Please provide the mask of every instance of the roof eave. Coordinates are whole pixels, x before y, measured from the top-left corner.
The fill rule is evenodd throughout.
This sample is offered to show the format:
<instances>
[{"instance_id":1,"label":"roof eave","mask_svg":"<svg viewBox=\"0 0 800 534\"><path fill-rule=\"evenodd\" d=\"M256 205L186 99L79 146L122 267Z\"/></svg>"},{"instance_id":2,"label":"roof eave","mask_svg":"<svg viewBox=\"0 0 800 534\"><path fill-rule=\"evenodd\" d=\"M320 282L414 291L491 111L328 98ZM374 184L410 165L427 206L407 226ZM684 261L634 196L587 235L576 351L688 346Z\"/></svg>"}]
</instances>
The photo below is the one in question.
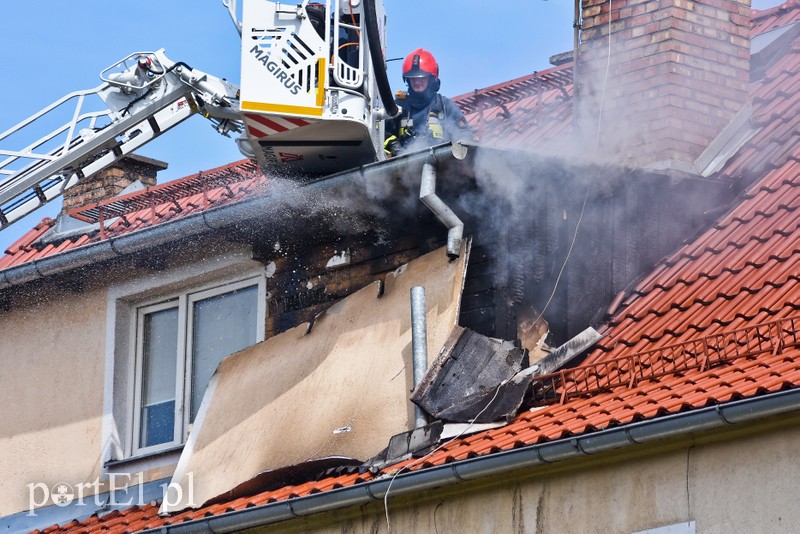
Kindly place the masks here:
<instances>
[{"instance_id":1,"label":"roof eave","mask_svg":"<svg viewBox=\"0 0 800 534\"><path fill-rule=\"evenodd\" d=\"M232 532L353 506L364 505L374 501L383 501L390 488L392 496L406 495L560 461L569 460L627 447L755 421L800 410L800 388L720 404L704 408L624 425L610 429L459 461L448 464L402 474L393 478L387 477L355 485L195 520L163 526L143 531L152 533Z\"/></svg>"},{"instance_id":2,"label":"roof eave","mask_svg":"<svg viewBox=\"0 0 800 534\"><path fill-rule=\"evenodd\" d=\"M210 232L216 232L255 218L262 220L273 212L277 215L279 208L271 195L259 195L233 203L209 209L129 233L109 238L9 268L0 271L0 290L24 284L73 271L106 261L151 249ZM301 187L308 191L335 187L347 184L357 184L410 167L421 166L427 162L441 162L465 158L466 152L479 146L472 143L445 143L428 149L304 183Z\"/></svg>"}]
</instances>

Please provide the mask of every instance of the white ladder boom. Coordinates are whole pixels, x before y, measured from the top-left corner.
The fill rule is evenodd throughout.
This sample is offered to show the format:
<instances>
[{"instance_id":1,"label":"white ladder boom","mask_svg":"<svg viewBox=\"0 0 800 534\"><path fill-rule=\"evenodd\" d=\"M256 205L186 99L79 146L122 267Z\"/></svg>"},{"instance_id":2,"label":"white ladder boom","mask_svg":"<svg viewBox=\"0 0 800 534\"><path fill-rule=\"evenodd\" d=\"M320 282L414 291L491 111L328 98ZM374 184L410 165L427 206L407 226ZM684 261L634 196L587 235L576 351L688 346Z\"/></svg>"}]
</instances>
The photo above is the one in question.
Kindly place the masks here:
<instances>
[{"instance_id":1,"label":"white ladder boom","mask_svg":"<svg viewBox=\"0 0 800 534\"><path fill-rule=\"evenodd\" d=\"M134 151L199 111L214 120L217 130L225 136L230 131L241 132L236 86L191 68L184 64L172 62L161 51L132 54L101 72L102 84L93 89L70 93L0 135L0 188L0 231L62 194L65 190ZM105 109L90 111L85 102L89 97L99 97ZM66 114L69 118L66 122L40 137L36 136ZM6 149L11 142L34 138L20 149Z\"/></svg>"}]
</instances>

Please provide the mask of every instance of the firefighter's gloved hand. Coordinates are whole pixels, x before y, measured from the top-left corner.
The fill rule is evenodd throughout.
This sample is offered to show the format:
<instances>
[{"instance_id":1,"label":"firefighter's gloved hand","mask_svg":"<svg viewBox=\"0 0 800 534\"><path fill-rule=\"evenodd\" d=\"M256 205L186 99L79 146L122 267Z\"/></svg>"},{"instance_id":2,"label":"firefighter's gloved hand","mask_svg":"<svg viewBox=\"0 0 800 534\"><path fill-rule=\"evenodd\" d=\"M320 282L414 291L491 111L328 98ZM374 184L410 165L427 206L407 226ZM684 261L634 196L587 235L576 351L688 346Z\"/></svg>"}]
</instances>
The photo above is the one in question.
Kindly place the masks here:
<instances>
[{"instance_id":1,"label":"firefighter's gloved hand","mask_svg":"<svg viewBox=\"0 0 800 534\"><path fill-rule=\"evenodd\" d=\"M401 143L396 136L392 135L385 140L384 145L384 151L387 157L392 157L398 154L402 147Z\"/></svg>"}]
</instances>

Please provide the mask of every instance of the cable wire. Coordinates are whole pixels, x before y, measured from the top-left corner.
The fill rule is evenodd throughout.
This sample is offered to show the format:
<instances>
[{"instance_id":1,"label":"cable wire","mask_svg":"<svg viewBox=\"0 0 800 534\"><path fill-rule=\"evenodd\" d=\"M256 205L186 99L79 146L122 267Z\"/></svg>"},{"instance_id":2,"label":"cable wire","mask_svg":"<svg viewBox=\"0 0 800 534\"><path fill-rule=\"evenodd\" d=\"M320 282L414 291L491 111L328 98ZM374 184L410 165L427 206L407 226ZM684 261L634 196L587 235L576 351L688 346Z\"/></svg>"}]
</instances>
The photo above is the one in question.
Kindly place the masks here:
<instances>
[{"instance_id":1,"label":"cable wire","mask_svg":"<svg viewBox=\"0 0 800 534\"><path fill-rule=\"evenodd\" d=\"M415 461L399 469L392 477L384 497L384 505L388 534L391 534L391 528L388 504L388 500L392 484L397 476L401 474L404 470L408 470L428 458L432 455L461 437L471 428L473 427L475 422L491 405L497 397L502 386L506 384L511 379L507 379L499 384L493 396L487 404L467 425L459 434L447 441L441 444L430 452L419 458Z\"/></svg>"},{"instance_id":2,"label":"cable wire","mask_svg":"<svg viewBox=\"0 0 800 534\"><path fill-rule=\"evenodd\" d=\"M578 234L585 211L589 193L589 189L587 188L581 209L566 256L563 262L558 274L552 290L548 299L545 305L533 322L534 325L541 319L554 298L557 289L567 264L571 256Z\"/></svg>"},{"instance_id":3,"label":"cable wire","mask_svg":"<svg viewBox=\"0 0 800 534\"><path fill-rule=\"evenodd\" d=\"M599 149L600 136L601 132L601 126L607 85L610 68L612 50L611 49L611 30L612 8L612 0L608 0L608 20L607 31L608 35L607 42L607 60L601 92L601 97L599 105L598 118L596 136L596 141L595 150Z\"/></svg>"}]
</instances>

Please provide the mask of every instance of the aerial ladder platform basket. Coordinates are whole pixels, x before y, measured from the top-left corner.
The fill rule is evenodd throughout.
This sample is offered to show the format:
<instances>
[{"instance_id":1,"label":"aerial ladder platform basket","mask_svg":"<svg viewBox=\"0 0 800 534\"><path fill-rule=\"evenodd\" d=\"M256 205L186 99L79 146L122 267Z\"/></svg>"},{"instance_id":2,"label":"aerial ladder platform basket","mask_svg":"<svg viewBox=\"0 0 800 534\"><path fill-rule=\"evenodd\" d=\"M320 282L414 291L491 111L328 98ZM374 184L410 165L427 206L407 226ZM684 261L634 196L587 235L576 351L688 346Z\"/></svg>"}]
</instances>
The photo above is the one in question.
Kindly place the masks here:
<instances>
[{"instance_id":1,"label":"aerial ladder platform basket","mask_svg":"<svg viewBox=\"0 0 800 534\"><path fill-rule=\"evenodd\" d=\"M247 148L265 169L275 169L282 175L322 175L347 169L382 158L383 117L369 56L362 0L327 0L323 2L282 3L259 0L245 0L242 13L241 108L250 147ZM385 41L385 14L380 2L374 3L382 49Z\"/></svg>"}]
</instances>

